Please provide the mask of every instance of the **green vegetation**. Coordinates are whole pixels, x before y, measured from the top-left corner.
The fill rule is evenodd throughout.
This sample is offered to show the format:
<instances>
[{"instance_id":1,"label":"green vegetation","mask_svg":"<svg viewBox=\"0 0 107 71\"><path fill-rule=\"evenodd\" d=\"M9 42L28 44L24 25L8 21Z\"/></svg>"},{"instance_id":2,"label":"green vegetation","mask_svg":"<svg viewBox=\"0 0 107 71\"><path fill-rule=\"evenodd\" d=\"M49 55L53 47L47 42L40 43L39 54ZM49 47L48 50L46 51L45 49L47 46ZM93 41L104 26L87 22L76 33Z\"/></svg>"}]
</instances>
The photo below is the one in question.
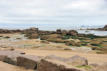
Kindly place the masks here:
<instances>
[{"instance_id":1,"label":"green vegetation","mask_svg":"<svg viewBox=\"0 0 107 71\"><path fill-rule=\"evenodd\" d=\"M90 69L91 69L91 66L87 65L83 66L75 66L78 68Z\"/></svg>"},{"instance_id":2,"label":"green vegetation","mask_svg":"<svg viewBox=\"0 0 107 71\"><path fill-rule=\"evenodd\" d=\"M69 35L64 35L62 39L68 39L72 37Z\"/></svg>"},{"instance_id":3,"label":"green vegetation","mask_svg":"<svg viewBox=\"0 0 107 71\"><path fill-rule=\"evenodd\" d=\"M93 43L90 45L102 48L101 44L95 44Z\"/></svg>"},{"instance_id":4,"label":"green vegetation","mask_svg":"<svg viewBox=\"0 0 107 71\"><path fill-rule=\"evenodd\" d=\"M72 39L78 39L78 36L71 36Z\"/></svg>"}]
</instances>

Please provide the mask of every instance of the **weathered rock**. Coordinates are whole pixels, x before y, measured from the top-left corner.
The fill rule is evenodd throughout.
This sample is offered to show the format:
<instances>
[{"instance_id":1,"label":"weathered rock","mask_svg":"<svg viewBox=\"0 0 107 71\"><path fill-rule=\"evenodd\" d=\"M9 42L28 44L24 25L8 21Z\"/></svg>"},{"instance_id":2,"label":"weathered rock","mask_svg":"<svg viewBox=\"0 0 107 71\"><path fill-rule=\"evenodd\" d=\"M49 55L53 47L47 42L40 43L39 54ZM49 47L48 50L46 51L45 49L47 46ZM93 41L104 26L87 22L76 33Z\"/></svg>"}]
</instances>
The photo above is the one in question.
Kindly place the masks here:
<instances>
[{"instance_id":1,"label":"weathered rock","mask_svg":"<svg viewBox=\"0 0 107 71\"><path fill-rule=\"evenodd\" d=\"M41 43L49 44L50 43L46 40L42 40Z\"/></svg>"},{"instance_id":2,"label":"weathered rock","mask_svg":"<svg viewBox=\"0 0 107 71\"><path fill-rule=\"evenodd\" d=\"M7 50L3 50L1 51L0 52L0 60L6 62L10 64L16 65L17 61L17 57L23 55L21 54L25 52L19 51L11 51Z\"/></svg>"},{"instance_id":3,"label":"weathered rock","mask_svg":"<svg viewBox=\"0 0 107 71\"><path fill-rule=\"evenodd\" d=\"M92 68L93 66L93 71L107 71L107 63L103 63L105 64L98 64L100 65L96 64L92 65L91 63Z\"/></svg>"},{"instance_id":4,"label":"weathered rock","mask_svg":"<svg viewBox=\"0 0 107 71\"><path fill-rule=\"evenodd\" d=\"M56 32L58 34L62 34L62 33L61 29L57 29Z\"/></svg>"},{"instance_id":5,"label":"weathered rock","mask_svg":"<svg viewBox=\"0 0 107 71\"><path fill-rule=\"evenodd\" d=\"M6 57L6 55L0 55L0 61L4 61L4 60Z\"/></svg>"},{"instance_id":6,"label":"weathered rock","mask_svg":"<svg viewBox=\"0 0 107 71\"><path fill-rule=\"evenodd\" d=\"M34 34L27 34L26 37L28 37L30 39L35 39L39 38L39 35L36 33L32 33Z\"/></svg>"},{"instance_id":7,"label":"weathered rock","mask_svg":"<svg viewBox=\"0 0 107 71\"><path fill-rule=\"evenodd\" d=\"M70 30L68 33L68 35L75 36L79 35L77 34L79 33L75 30Z\"/></svg>"},{"instance_id":8,"label":"weathered rock","mask_svg":"<svg viewBox=\"0 0 107 71\"><path fill-rule=\"evenodd\" d=\"M107 31L107 25L105 25L104 28L105 31Z\"/></svg>"},{"instance_id":9,"label":"weathered rock","mask_svg":"<svg viewBox=\"0 0 107 71\"><path fill-rule=\"evenodd\" d=\"M25 34L32 33L38 33L39 29L38 31L38 28L32 27L33 28L23 30L24 35Z\"/></svg>"},{"instance_id":10,"label":"weathered rock","mask_svg":"<svg viewBox=\"0 0 107 71\"><path fill-rule=\"evenodd\" d=\"M99 66L99 64L98 64L92 63L94 64L91 64L89 65L95 68Z\"/></svg>"},{"instance_id":11,"label":"weathered rock","mask_svg":"<svg viewBox=\"0 0 107 71\"><path fill-rule=\"evenodd\" d=\"M46 40L52 42L60 43L64 43L66 41L64 40L63 40L61 35L57 34L52 34L50 35L43 35L39 38L42 40Z\"/></svg>"},{"instance_id":12,"label":"weathered rock","mask_svg":"<svg viewBox=\"0 0 107 71\"><path fill-rule=\"evenodd\" d=\"M39 35L49 35L55 33L52 31L43 31L39 30L38 34L39 32Z\"/></svg>"},{"instance_id":13,"label":"weathered rock","mask_svg":"<svg viewBox=\"0 0 107 71\"><path fill-rule=\"evenodd\" d=\"M79 69L68 65L62 62L52 60L46 59L42 59L39 63L37 69L37 71L83 71Z\"/></svg>"},{"instance_id":14,"label":"weathered rock","mask_svg":"<svg viewBox=\"0 0 107 71\"><path fill-rule=\"evenodd\" d=\"M70 58L69 57L67 63L68 63L74 66L83 66L88 65L88 60L86 58L78 56L79 55L74 56Z\"/></svg>"},{"instance_id":15,"label":"weathered rock","mask_svg":"<svg viewBox=\"0 0 107 71\"><path fill-rule=\"evenodd\" d=\"M68 40L70 41L65 41L65 44L69 46L81 46L81 43L80 42L76 42L73 40Z\"/></svg>"},{"instance_id":16,"label":"weathered rock","mask_svg":"<svg viewBox=\"0 0 107 71\"><path fill-rule=\"evenodd\" d=\"M30 55L23 55L25 56L21 56L17 57L17 65L20 66L25 67L27 69L37 69L37 65L38 63L42 58L42 57Z\"/></svg>"},{"instance_id":17,"label":"weathered rock","mask_svg":"<svg viewBox=\"0 0 107 71\"><path fill-rule=\"evenodd\" d=\"M50 56L46 56L45 59L49 59L54 60L63 61L64 62L68 60L65 58L60 57L53 55L48 55Z\"/></svg>"},{"instance_id":18,"label":"weathered rock","mask_svg":"<svg viewBox=\"0 0 107 71\"><path fill-rule=\"evenodd\" d=\"M12 30L4 29L0 29L0 33L7 33L5 34L10 33L21 33L22 31L18 29L16 30Z\"/></svg>"}]
</instances>

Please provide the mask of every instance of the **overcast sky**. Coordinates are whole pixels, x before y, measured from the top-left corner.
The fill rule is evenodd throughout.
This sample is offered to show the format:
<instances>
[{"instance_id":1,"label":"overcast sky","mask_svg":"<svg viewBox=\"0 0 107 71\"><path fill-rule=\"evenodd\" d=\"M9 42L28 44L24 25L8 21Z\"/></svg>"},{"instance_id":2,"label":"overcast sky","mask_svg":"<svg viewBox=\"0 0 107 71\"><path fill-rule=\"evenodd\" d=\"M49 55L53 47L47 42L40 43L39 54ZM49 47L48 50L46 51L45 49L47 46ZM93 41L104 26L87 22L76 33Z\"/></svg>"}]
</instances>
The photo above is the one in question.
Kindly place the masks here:
<instances>
[{"instance_id":1,"label":"overcast sky","mask_svg":"<svg viewBox=\"0 0 107 71\"><path fill-rule=\"evenodd\" d=\"M107 24L107 0L0 0L0 26L3 26L3 24L9 25L12 24L18 24L22 25L29 24L56 24L77 25L103 25Z\"/></svg>"}]
</instances>

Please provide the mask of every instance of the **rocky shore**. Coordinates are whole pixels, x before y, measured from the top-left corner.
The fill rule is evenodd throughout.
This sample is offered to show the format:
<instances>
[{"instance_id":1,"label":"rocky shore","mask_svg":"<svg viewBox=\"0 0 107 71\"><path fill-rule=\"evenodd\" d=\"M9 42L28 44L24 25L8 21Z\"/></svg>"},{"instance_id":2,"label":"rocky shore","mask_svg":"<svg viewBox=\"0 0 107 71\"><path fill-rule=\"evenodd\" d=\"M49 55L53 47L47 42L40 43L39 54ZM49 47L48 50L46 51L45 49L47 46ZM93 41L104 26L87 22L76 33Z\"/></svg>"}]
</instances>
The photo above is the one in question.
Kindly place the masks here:
<instances>
[{"instance_id":1,"label":"rocky shore","mask_svg":"<svg viewBox=\"0 0 107 71\"><path fill-rule=\"evenodd\" d=\"M78 55L73 56L68 58L64 58L57 56L53 55L45 56L46 57L41 56L29 55L24 52L15 50L0 50L0 61L1 61L14 65L25 68L26 69L30 69L40 71L106 71L107 69L107 64L105 63L101 65L92 63L93 64L88 64L88 60L86 58L78 56Z\"/></svg>"},{"instance_id":2,"label":"rocky shore","mask_svg":"<svg viewBox=\"0 0 107 71\"><path fill-rule=\"evenodd\" d=\"M91 29L86 29L89 30L94 30L103 31L107 31L107 25L103 26L105 27L94 29L95 28Z\"/></svg>"},{"instance_id":3,"label":"rocky shore","mask_svg":"<svg viewBox=\"0 0 107 71\"><path fill-rule=\"evenodd\" d=\"M30 69L36 71L36 70L39 71L105 71L107 70L106 66L107 66L105 59L106 61L107 45L107 37L105 36L98 36L91 34L80 34L75 30L64 30L58 29L55 31L48 31L40 30L37 28L29 28L31 29L17 30L12 30L0 29L0 61L19 67L22 67L26 69ZM100 57L100 54L102 54L100 58L101 58L103 54L105 58L104 61L100 59L98 60L97 56L96 58L97 58L98 61L96 62L90 62L87 58L91 53L94 53L96 57L97 55L96 55L97 53ZM62 56L70 56L65 58L66 57L55 56L57 55L61 55L62 53ZM81 53L86 53L86 55L87 57L83 57L85 54L79 55ZM67 53L70 52L74 52L76 53L71 56L71 53ZM29 53L30 49L32 51L30 55ZM45 52L41 52L43 50L48 50ZM56 51L53 53L50 52L54 50ZM28 51L24 52L24 50L25 49ZM45 54L45 56L42 56L42 54ZM100 65L99 61L102 61L101 63ZM61 50L61 53L57 53L60 52ZM40 52L38 52L39 50ZM34 55L33 53L34 51ZM78 56L77 54L78 52ZM91 58L90 60L92 60ZM17 50L18 49L20 50Z\"/></svg>"}]
</instances>

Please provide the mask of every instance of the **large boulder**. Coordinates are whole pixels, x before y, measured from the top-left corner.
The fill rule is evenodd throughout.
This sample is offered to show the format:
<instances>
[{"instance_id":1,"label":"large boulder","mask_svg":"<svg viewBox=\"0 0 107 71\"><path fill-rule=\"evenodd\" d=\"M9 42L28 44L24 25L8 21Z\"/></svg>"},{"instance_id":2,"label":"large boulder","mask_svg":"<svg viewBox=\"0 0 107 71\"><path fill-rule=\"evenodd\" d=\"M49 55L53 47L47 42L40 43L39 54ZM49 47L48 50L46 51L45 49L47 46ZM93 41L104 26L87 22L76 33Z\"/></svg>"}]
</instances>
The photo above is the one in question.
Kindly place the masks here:
<instances>
[{"instance_id":1,"label":"large boulder","mask_svg":"<svg viewBox=\"0 0 107 71\"><path fill-rule=\"evenodd\" d=\"M42 57L31 55L23 55L25 56L21 56L17 57L17 65L20 66L21 66L27 69L37 69L37 65L38 63L42 58Z\"/></svg>"},{"instance_id":2,"label":"large boulder","mask_svg":"<svg viewBox=\"0 0 107 71\"><path fill-rule=\"evenodd\" d=\"M107 31L107 25L105 25L104 28L105 31Z\"/></svg>"},{"instance_id":3,"label":"large boulder","mask_svg":"<svg viewBox=\"0 0 107 71\"><path fill-rule=\"evenodd\" d=\"M67 64L68 63L74 66L83 66L88 65L88 60L86 58L78 56L77 54L76 56L75 56L68 58Z\"/></svg>"},{"instance_id":4,"label":"large boulder","mask_svg":"<svg viewBox=\"0 0 107 71\"><path fill-rule=\"evenodd\" d=\"M37 71L83 71L83 70L76 68L66 64L63 62L52 60L46 59L42 59L39 63L37 69Z\"/></svg>"},{"instance_id":5,"label":"large boulder","mask_svg":"<svg viewBox=\"0 0 107 71\"><path fill-rule=\"evenodd\" d=\"M69 30L68 35L75 36L79 35L77 34L79 33L75 30Z\"/></svg>"},{"instance_id":6,"label":"large boulder","mask_svg":"<svg viewBox=\"0 0 107 71\"><path fill-rule=\"evenodd\" d=\"M38 33L38 28L32 27L33 28L23 30L23 33L26 33L24 34L29 33Z\"/></svg>"},{"instance_id":7,"label":"large boulder","mask_svg":"<svg viewBox=\"0 0 107 71\"><path fill-rule=\"evenodd\" d=\"M58 34L62 34L62 30L61 29L57 29L56 32Z\"/></svg>"},{"instance_id":8,"label":"large boulder","mask_svg":"<svg viewBox=\"0 0 107 71\"><path fill-rule=\"evenodd\" d=\"M30 34L26 34L26 38L27 37L30 39L35 39L39 38L39 37L38 33L28 33Z\"/></svg>"},{"instance_id":9,"label":"large boulder","mask_svg":"<svg viewBox=\"0 0 107 71\"><path fill-rule=\"evenodd\" d=\"M7 50L4 50L0 51L0 60L10 64L16 65L17 61L17 57L23 55L24 52L20 51L13 51Z\"/></svg>"},{"instance_id":10,"label":"large boulder","mask_svg":"<svg viewBox=\"0 0 107 71\"><path fill-rule=\"evenodd\" d=\"M61 35L57 34L53 34L49 35L44 35L40 36L41 41L42 40L46 40L52 42L60 43L64 43L66 41L64 40L63 40Z\"/></svg>"}]
</instances>

